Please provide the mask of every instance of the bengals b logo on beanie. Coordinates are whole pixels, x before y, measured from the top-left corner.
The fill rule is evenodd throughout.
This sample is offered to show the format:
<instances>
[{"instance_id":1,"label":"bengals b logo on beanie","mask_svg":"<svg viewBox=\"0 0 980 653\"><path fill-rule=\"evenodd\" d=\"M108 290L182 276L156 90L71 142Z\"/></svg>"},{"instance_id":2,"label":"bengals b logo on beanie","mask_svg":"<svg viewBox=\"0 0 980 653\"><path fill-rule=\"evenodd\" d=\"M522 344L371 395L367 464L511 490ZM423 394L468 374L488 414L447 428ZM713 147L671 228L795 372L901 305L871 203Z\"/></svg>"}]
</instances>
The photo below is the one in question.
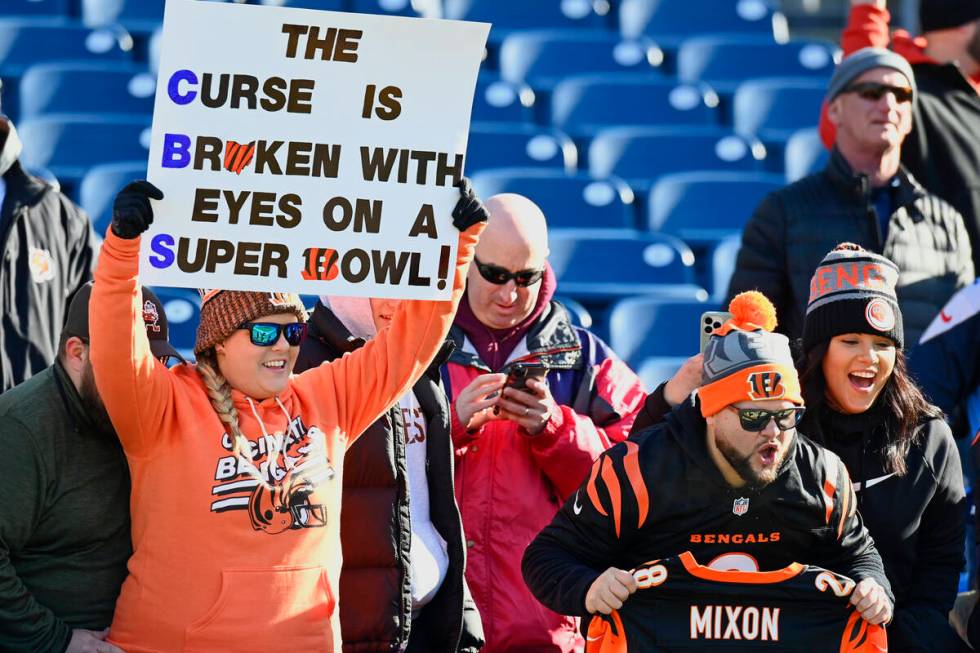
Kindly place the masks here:
<instances>
[{"instance_id":1,"label":"bengals b logo on beanie","mask_svg":"<svg viewBox=\"0 0 980 653\"><path fill-rule=\"evenodd\" d=\"M729 310L734 317L713 333L704 353L702 371L704 382L698 392L702 415L706 417L716 414L726 406L742 401L786 400L798 405L803 405L800 384L789 347L789 340L783 335L770 332L776 327L775 309L769 300L756 290L738 294L730 303Z\"/></svg>"},{"instance_id":2,"label":"bengals b logo on beanie","mask_svg":"<svg viewBox=\"0 0 980 653\"><path fill-rule=\"evenodd\" d=\"M846 333L864 333L888 337L901 349L904 343L902 316L898 304L895 289L899 273L897 266L887 258L852 243L842 243L824 257L811 279L809 299L804 323L803 342L804 350L808 351L821 342Z\"/></svg>"}]
</instances>

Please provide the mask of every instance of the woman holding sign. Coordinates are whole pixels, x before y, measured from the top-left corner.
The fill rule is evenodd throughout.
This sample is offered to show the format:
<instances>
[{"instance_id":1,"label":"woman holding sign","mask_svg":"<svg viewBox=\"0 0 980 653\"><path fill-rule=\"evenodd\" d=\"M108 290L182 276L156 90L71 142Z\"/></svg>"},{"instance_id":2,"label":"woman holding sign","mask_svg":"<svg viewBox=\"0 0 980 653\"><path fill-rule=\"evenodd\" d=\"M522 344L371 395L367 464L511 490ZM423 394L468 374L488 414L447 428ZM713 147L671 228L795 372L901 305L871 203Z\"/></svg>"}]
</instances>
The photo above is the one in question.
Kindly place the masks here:
<instances>
[{"instance_id":1,"label":"woman holding sign","mask_svg":"<svg viewBox=\"0 0 980 653\"><path fill-rule=\"evenodd\" d=\"M91 347L96 380L132 468L133 552L108 639L130 653L185 651L340 651L341 642L336 599L341 562L339 532L341 477L346 447L415 383L442 345L463 290L466 271L488 214L465 180L452 219L461 232L453 293L449 301L405 301L389 327L355 353L295 376L291 374L306 327L306 313L296 294L215 290L205 295L195 348L199 363L168 369L153 358L146 340L138 281L140 236L153 220L150 199L162 199L162 193L146 181L130 183L115 200L113 219L101 251L91 303Z\"/></svg>"}]
</instances>

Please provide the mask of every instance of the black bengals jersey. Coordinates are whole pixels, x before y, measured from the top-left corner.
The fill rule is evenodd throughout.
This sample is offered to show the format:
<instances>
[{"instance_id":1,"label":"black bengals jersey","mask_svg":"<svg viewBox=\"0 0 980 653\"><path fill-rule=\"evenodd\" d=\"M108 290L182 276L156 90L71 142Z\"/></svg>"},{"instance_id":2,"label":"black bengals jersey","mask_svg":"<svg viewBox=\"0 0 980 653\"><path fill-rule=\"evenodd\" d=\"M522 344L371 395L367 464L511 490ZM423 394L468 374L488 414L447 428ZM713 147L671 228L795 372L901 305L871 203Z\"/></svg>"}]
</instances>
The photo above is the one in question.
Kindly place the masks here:
<instances>
[{"instance_id":1,"label":"black bengals jersey","mask_svg":"<svg viewBox=\"0 0 980 653\"><path fill-rule=\"evenodd\" d=\"M607 616L593 616L588 627L586 653L678 653L695 651L737 653L776 651L788 653L822 651L845 653L881 653L887 651L887 639L884 627L868 624L848 602L855 585L852 579L815 567L794 563L782 569L768 572L725 571L699 565L688 551L679 556L647 563L631 570L639 588L620 609Z\"/></svg>"},{"instance_id":2,"label":"black bengals jersey","mask_svg":"<svg viewBox=\"0 0 980 653\"><path fill-rule=\"evenodd\" d=\"M590 475L525 551L522 570L528 587L543 604L561 614L587 616L584 600L588 587L607 568L630 569L651 560L665 559L689 550L698 560L709 561L723 554L740 553L752 556L761 570L779 569L795 562L823 567L858 581L871 577L890 593L880 557L856 509L855 494L846 469L837 456L797 434L791 443L776 479L762 489L732 488L724 479L707 452L705 424L696 404L676 408L662 423L612 447L596 460Z\"/></svg>"}]
</instances>

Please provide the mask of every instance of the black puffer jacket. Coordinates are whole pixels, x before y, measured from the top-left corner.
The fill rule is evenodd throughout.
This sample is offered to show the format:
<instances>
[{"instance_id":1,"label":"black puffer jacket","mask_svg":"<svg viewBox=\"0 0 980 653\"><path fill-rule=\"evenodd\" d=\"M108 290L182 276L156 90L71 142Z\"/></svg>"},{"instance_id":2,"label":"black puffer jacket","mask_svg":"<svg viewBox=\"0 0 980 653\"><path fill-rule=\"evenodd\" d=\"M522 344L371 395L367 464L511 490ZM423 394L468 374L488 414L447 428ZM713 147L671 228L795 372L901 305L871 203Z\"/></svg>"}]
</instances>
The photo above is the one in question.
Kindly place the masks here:
<instances>
[{"instance_id":1,"label":"black puffer jacket","mask_svg":"<svg viewBox=\"0 0 980 653\"><path fill-rule=\"evenodd\" d=\"M0 209L0 244L4 255L0 266L0 392L5 391L51 365L55 359L58 341L70 298L78 288L91 279L96 253L96 241L86 214L61 193L23 171L19 163L15 163L3 176L5 191Z\"/></svg>"},{"instance_id":2,"label":"black puffer jacket","mask_svg":"<svg viewBox=\"0 0 980 653\"><path fill-rule=\"evenodd\" d=\"M894 193L894 207L885 241L882 237L867 175L856 175L840 153L835 149L827 168L768 195L746 225L728 296L747 290L758 289L775 303L779 320L778 330L793 339L801 336L812 274L826 253L845 240L889 257L898 267L900 272L896 290L904 321L906 348L913 347L920 335L954 292L974 280L974 273L968 237L961 215L943 200L926 192L905 169L899 172L899 184Z\"/></svg>"},{"instance_id":3,"label":"black puffer jacket","mask_svg":"<svg viewBox=\"0 0 980 653\"><path fill-rule=\"evenodd\" d=\"M974 268L980 267L980 96L956 65L919 62L912 65L919 94L913 113L913 129L902 146L902 162L925 187L951 204L963 215L973 248Z\"/></svg>"},{"instance_id":4,"label":"black puffer jacket","mask_svg":"<svg viewBox=\"0 0 980 653\"><path fill-rule=\"evenodd\" d=\"M477 653L484 643L482 624L464 579L465 553L462 526L453 486L453 456L449 427L449 405L440 383L439 368L453 348L449 341L413 389L427 421L427 464L432 522L446 542L450 568L438 593L413 622L410 571L411 531L404 426L397 406L377 420L347 451L344 466L341 519L342 569L340 581L340 613L344 653L385 653L401 650L407 643L409 652L442 653ZM362 346L365 341L354 337L330 310L318 303L311 317L308 336L301 348L295 369L296 373L335 359Z\"/></svg>"}]
</instances>

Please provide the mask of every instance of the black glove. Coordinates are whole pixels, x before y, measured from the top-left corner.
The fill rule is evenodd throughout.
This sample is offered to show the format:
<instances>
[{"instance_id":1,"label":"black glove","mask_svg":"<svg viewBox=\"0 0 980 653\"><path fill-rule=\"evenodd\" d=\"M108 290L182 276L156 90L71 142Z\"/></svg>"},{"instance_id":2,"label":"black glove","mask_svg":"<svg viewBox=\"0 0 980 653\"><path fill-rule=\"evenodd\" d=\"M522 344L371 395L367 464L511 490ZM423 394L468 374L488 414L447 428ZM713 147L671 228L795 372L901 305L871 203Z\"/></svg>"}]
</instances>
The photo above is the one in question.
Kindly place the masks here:
<instances>
[{"instance_id":1,"label":"black glove","mask_svg":"<svg viewBox=\"0 0 980 653\"><path fill-rule=\"evenodd\" d=\"M468 178L463 177L459 185L460 197L452 213L454 226L460 231L464 231L474 224L487 221L490 214L477 196Z\"/></svg>"},{"instance_id":2,"label":"black glove","mask_svg":"<svg viewBox=\"0 0 980 653\"><path fill-rule=\"evenodd\" d=\"M144 180L131 182L118 193L114 201L111 228L113 233L117 236L124 239L133 239L138 237L149 227L153 220L153 214L149 199L161 200L164 196L162 192L149 182Z\"/></svg>"}]
</instances>

